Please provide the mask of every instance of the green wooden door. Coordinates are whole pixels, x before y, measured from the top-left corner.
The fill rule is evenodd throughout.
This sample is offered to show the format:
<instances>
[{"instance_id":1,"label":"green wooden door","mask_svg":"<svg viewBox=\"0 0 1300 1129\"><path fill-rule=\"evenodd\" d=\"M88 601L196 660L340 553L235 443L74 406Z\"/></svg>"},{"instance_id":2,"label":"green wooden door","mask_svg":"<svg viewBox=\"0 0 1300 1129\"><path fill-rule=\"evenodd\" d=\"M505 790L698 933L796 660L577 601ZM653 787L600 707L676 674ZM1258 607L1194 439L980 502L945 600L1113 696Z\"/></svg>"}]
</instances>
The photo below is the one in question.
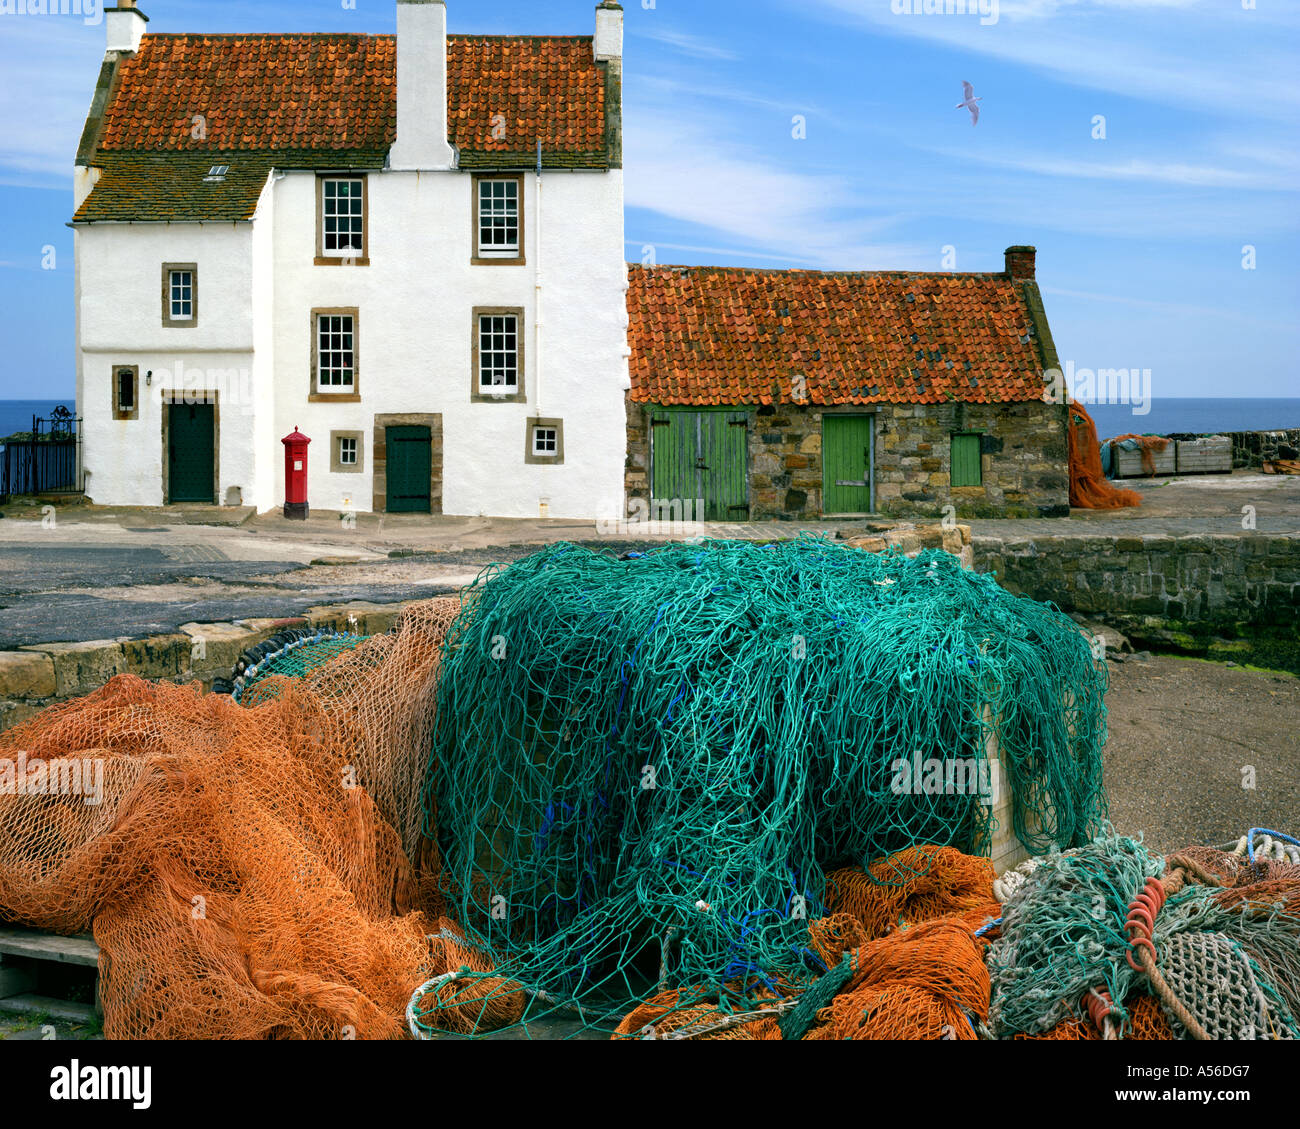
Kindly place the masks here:
<instances>
[{"instance_id":1,"label":"green wooden door","mask_svg":"<svg viewBox=\"0 0 1300 1129\"><path fill-rule=\"evenodd\" d=\"M215 504L215 404L168 404L168 502Z\"/></svg>"},{"instance_id":2,"label":"green wooden door","mask_svg":"<svg viewBox=\"0 0 1300 1129\"><path fill-rule=\"evenodd\" d=\"M957 434L952 437L951 455L952 454L951 487L977 487L982 485L982 458L981 454L982 436L978 434Z\"/></svg>"},{"instance_id":3,"label":"green wooden door","mask_svg":"<svg viewBox=\"0 0 1300 1129\"><path fill-rule=\"evenodd\" d=\"M428 426L388 427L385 434L387 461L387 510L391 513L431 513L431 477L432 465L431 430Z\"/></svg>"},{"instance_id":4,"label":"green wooden door","mask_svg":"<svg viewBox=\"0 0 1300 1129\"><path fill-rule=\"evenodd\" d=\"M826 415L823 421L824 515L873 513L872 469L874 462L874 416Z\"/></svg>"},{"instance_id":5,"label":"green wooden door","mask_svg":"<svg viewBox=\"0 0 1300 1129\"><path fill-rule=\"evenodd\" d=\"M748 477L748 412L722 409L718 411L661 411L652 416L652 520L702 520L720 522L749 520Z\"/></svg>"}]
</instances>

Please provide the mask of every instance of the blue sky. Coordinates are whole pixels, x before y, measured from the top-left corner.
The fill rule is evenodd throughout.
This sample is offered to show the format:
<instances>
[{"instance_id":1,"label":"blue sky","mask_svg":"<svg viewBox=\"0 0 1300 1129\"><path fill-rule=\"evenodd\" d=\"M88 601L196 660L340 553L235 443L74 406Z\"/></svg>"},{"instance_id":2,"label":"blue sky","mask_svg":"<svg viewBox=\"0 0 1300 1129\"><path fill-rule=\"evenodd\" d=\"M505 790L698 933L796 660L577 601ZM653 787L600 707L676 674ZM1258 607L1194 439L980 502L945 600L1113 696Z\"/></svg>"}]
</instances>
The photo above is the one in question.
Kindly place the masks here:
<instances>
[{"instance_id":1,"label":"blue sky","mask_svg":"<svg viewBox=\"0 0 1300 1129\"><path fill-rule=\"evenodd\" d=\"M1079 367L1151 369L1154 396L1300 396L1300 74L1300 5L1294 0L999 0L995 17L942 13L946 0L626 0L626 161L628 258L641 261L650 246L658 262L840 269L939 269L978 270L1001 270L1005 246L1029 242L1039 247L1039 276L1061 358ZM11 360L0 373L0 398L60 398L73 392L73 275L70 170L104 46L104 28L75 15L6 14L15 1L0 2L0 322ZM279 3L244 0L140 0L154 31L393 31L393 0ZM448 0L452 32L589 34L594 26L594 0ZM965 79L984 100L978 128L956 106ZM1255 248L1255 270L1242 269L1245 246Z\"/></svg>"}]
</instances>

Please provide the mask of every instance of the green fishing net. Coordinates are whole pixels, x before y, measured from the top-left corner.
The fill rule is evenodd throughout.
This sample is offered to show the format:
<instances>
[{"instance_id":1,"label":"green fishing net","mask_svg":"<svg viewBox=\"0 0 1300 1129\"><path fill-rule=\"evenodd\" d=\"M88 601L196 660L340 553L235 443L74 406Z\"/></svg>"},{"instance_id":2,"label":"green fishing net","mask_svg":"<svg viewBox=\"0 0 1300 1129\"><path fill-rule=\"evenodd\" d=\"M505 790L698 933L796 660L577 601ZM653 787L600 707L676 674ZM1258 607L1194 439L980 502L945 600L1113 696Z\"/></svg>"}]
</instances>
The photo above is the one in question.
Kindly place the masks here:
<instances>
[{"instance_id":1,"label":"green fishing net","mask_svg":"<svg viewBox=\"0 0 1300 1129\"><path fill-rule=\"evenodd\" d=\"M1000 786L1012 789L1015 832L1034 852L1088 843L1106 818L1101 766L1106 672L1075 625L1055 608L1012 595L947 554L875 555L807 536L775 545L719 541L675 546L623 558L562 544L478 579L446 641L438 690L438 723L425 793L426 832L439 838L448 911L465 928L467 943L498 967L490 974L465 971L414 1010L415 1025L431 1031L442 1008L489 1007L501 994L526 992L525 1023L561 1008L582 1028L610 1029L632 1005L675 988L682 1008L705 1001L728 1013L796 994L828 971L808 946L808 922L823 914L825 873L922 842L986 852L993 832L991 747L1000 749Z\"/></svg>"}]
</instances>

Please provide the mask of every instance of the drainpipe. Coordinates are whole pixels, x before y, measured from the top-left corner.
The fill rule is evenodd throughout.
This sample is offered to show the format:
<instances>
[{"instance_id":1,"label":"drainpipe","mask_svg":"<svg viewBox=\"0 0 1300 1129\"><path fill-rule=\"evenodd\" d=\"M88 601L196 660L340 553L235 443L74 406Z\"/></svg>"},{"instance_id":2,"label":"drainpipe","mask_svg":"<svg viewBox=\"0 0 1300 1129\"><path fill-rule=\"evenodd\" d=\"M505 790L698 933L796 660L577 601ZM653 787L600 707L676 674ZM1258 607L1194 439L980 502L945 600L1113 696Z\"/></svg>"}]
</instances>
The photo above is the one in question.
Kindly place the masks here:
<instances>
[{"instance_id":1,"label":"drainpipe","mask_svg":"<svg viewBox=\"0 0 1300 1129\"><path fill-rule=\"evenodd\" d=\"M535 234L534 268L535 278L535 363L536 418L543 418L543 278L541 254L543 230L543 182L542 143L540 137L537 142L537 159L534 230Z\"/></svg>"}]
</instances>

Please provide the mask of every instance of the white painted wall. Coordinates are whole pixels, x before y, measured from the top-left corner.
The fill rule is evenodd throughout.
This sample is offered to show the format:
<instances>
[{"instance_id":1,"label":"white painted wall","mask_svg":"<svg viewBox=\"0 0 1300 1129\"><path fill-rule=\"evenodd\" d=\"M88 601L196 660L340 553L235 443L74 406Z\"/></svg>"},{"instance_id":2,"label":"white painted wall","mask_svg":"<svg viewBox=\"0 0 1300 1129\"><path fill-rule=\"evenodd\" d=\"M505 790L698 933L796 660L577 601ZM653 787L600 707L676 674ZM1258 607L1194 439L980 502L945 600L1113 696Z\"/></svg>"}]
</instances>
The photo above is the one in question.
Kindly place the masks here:
<instances>
[{"instance_id":1,"label":"white painted wall","mask_svg":"<svg viewBox=\"0 0 1300 1129\"><path fill-rule=\"evenodd\" d=\"M253 384L257 397L258 408L253 417L253 464L250 476L250 488L244 490L243 502L264 511L275 505L282 493L278 485L282 477L283 448L279 441L283 436L275 433L274 393L275 385L275 240L275 187L277 174L273 173L264 187L254 218L251 241L252 267L251 297L254 345Z\"/></svg>"},{"instance_id":2,"label":"white painted wall","mask_svg":"<svg viewBox=\"0 0 1300 1129\"><path fill-rule=\"evenodd\" d=\"M254 379L253 226L249 224L112 224L83 227L77 230L78 409L84 420L84 457L88 496L98 504L156 506L163 504L162 392L167 391L216 391L219 395L220 501L231 486L240 486L246 501L256 496L254 443L259 391ZM165 261L198 263L198 325L192 329L162 326L162 265ZM140 419L125 421L113 420L113 370L124 364L140 366ZM263 411L269 409L268 385L260 391Z\"/></svg>"},{"instance_id":3,"label":"white painted wall","mask_svg":"<svg viewBox=\"0 0 1300 1129\"><path fill-rule=\"evenodd\" d=\"M281 437L297 426L314 440L309 466L310 503L318 509L340 509L346 496L363 512L371 508L374 456L372 440L375 415L407 413L442 414L444 422L444 512L461 516L537 517L543 497L556 518L610 518L622 514L625 451L626 317L622 173L545 172L543 222L537 224L535 175L525 177L527 266L472 265L472 176L461 172L391 172L369 176L369 266L315 266L315 176L293 173L275 185L275 433ZM525 385L529 404L471 404L473 308L522 307L525 311ZM309 403L312 308L359 308L358 363L361 404ZM565 420L566 465L538 466L524 463L527 419L538 415ZM366 435L363 474L330 474L330 432L361 431ZM544 282L543 403L537 403L536 272L540 260ZM277 474L277 505L283 502L283 469Z\"/></svg>"}]
</instances>

